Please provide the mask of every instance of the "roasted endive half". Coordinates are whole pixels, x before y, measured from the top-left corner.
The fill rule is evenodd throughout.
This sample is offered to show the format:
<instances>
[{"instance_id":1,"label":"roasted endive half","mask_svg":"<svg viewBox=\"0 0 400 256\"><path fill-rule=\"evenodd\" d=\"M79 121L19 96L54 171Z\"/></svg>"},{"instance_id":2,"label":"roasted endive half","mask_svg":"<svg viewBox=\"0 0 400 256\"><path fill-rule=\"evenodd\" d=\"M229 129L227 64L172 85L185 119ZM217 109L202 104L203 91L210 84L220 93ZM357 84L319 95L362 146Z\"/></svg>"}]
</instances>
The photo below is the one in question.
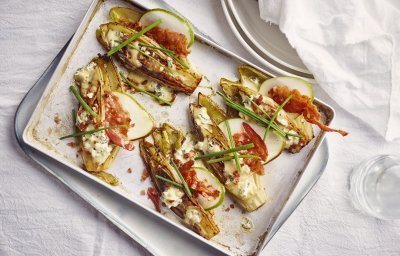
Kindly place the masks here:
<instances>
[{"instance_id":1,"label":"roasted endive half","mask_svg":"<svg viewBox=\"0 0 400 256\"><path fill-rule=\"evenodd\" d=\"M270 120L272 120L274 125L271 125L270 129L281 136L285 141L285 148L292 153L297 153L313 139L314 135L311 124L304 120L304 116L297 116L294 118L281 108L282 107L271 98L247 87L242 86L240 83L230 81L226 79L221 79L220 84L225 95L228 99L250 111L267 121L261 123L260 121L246 114L242 111L236 111L238 117L241 117L250 122L255 122L264 127L267 128Z\"/></svg>"},{"instance_id":2,"label":"roasted endive half","mask_svg":"<svg viewBox=\"0 0 400 256\"><path fill-rule=\"evenodd\" d=\"M266 160L260 161L265 164L277 158L281 154L285 147L285 139L272 130L264 137L265 133L265 127L259 125L253 122L247 121L241 118L236 117L230 118L210 97L203 94L199 92L198 99L198 103L207 109L207 112L214 123L218 124L224 133L227 137L226 131L221 128L221 126L225 128L225 121L229 121L232 131L237 130L242 128L242 122L246 121L257 134L263 139L267 149L268 153ZM217 131L216 136L220 137L220 133Z\"/></svg>"},{"instance_id":3,"label":"roasted endive half","mask_svg":"<svg viewBox=\"0 0 400 256\"><path fill-rule=\"evenodd\" d=\"M165 85L158 80L152 78L142 73L137 70L133 71L131 70L128 74L127 79L133 83L141 90L154 94L161 99L156 101L161 105L168 105L174 101L176 96L175 92L169 87ZM112 21L119 23L128 27L135 27L135 24L139 23L139 21L142 17L143 13L140 11L135 9L120 7L115 7L110 9L109 16ZM172 53L172 50L166 50L170 53Z\"/></svg>"},{"instance_id":4,"label":"roasted endive half","mask_svg":"<svg viewBox=\"0 0 400 256\"><path fill-rule=\"evenodd\" d=\"M145 35L141 35L139 28L142 29L141 25L137 23L137 28L128 27L116 22L111 22L100 26L96 33L98 40L101 44L108 52L136 34L138 37L130 43L118 50L115 54L125 67L131 70L135 70L160 81L171 88L174 91L190 94L196 89L202 78L191 66L188 60L185 56L179 56L173 55L169 52L165 51L165 47L161 45L155 40ZM155 29L159 33L163 33L163 29Z\"/></svg>"},{"instance_id":5,"label":"roasted endive half","mask_svg":"<svg viewBox=\"0 0 400 256\"><path fill-rule=\"evenodd\" d=\"M224 200L225 191L224 187L220 182L206 167L201 160L195 160L195 157L201 153L198 150L198 146L190 133L185 136L184 137L181 131L166 123L164 123L152 133L153 139L156 146L167 158L173 160L176 165L181 171L185 180L190 188L193 190L193 195L199 202L202 207L206 210L211 210L220 206Z\"/></svg>"},{"instance_id":6,"label":"roasted endive half","mask_svg":"<svg viewBox=\"0 0 400 256\"><path fill-rule=\"evenodd\" d=\"M228 125L233 123L226 119L224 113L210 98L200 94L198 104L193 104L189 105L192 118L198 138L200 141L197 145L203 155L195 158L197 159L201 158L208 164L220 181L231 194L239 205L247 211L254 211L265 203L267 199L260 178L264 171L261 161L266 161L268 153L265 143L261 139L250 126L239 127L235 124L232 130L230 130L231 134L227 136L223 126L219 127L217 123ZM222 155L220 153L247 145L251 146L232 153L226 153ZM246 136L245 140L241 139Z\"/></svg>"},{"instance_id":7,"label":"roasted endive half","mask_svg":"<svg viewBox=\"0 0 400 256\"><path fill-rule=\"evenodd\" d=\"M336 132L345 137L348 133L345 131L331 128L323 124L320 119L321 117L317 105L314 104L314 89L312 84L300 78L294 77L274 77L263 82L260 87L259 92L261 95L270 97L279 104L282 104L290 95L290 99L283 107L283 109L295 116L294 121L303 124L308 124L309 128L313 124L317 125L322 131L331 132Z\"/></svg>"},{"instance_id":8,"label":"roasted endive half","mask_svg":"<svg viewBox=\"0 0 400 256\"><path fill-rule=\"evenodd\" d=\"M107 169L115 158L120 146L131 151L134 146L132 140L138 139L147 135L154 129L154 123L152 117L139 104L133 97L120 91L121 87L120 79L115 67L111 60L105 57L99 57L94 59L86 66L77 70L74 76L75 84L78 88L77 90L74 86L70 87L80 104L76 116L76 126L78 131L77 136L72 136L79 138L83 162L86 170L95 174L104 180L110 180L107 175L97 173Z\"/></svg>"},{"instance_id":9,"label":"roasted endive half","mask_svg":"<svg viewBox=\"0 0 400 256\"><path fill-rule=\"evenodd\" d=\"M150 174L151 179L156 189L161 201L179 217L183 223L195 232L207 239L210 239L219 233L219 229L213 219L213 215L211 212L204 210L199 201L192 193L193 190L188 188L182 177L185 171L175 165L174 164L173 160L164 155L157 146L149 142L142 140L139 145L140 149L140 153L145 163Z\"/></svg>"}]
</instances>

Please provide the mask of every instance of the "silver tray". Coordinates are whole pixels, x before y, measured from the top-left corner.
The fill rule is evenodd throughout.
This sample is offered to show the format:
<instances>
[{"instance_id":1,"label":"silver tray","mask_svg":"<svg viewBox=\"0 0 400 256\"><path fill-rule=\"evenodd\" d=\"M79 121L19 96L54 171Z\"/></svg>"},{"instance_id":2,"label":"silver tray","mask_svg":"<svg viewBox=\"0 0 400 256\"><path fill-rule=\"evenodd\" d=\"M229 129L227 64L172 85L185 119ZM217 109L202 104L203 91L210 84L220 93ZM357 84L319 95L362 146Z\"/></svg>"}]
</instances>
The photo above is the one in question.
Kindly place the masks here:
<instances>
[{"instance_id":1,"label":"silver tray","mask_svg":"<svg viewBox=\"0 0 400 256\"><path fill-rule=\"evenodd\" d=\"M40 166L51 178L55 178L61 182L102 214L112 223L145 248L154 255L170 255L174 252L176 256L186 256L189 251L194 255L219 255L219 252L208 247L199 246L196 240L179 232L175 239L180 244L186 247L181 251L177 251L168 243L164 243L171 237L170 230L171 226L163 222L146 214L142 209L131 204L127 204L126 200L118 196L99 185L92 182L78 173L73 172L69 169L25 144L22 139L22 133L27 124L33 109L37 104L41 96L64 52L67 44L55 58L47 69L29 91L20 103L15 115L14 122L14 129L16 138L23 152ZM329 156L328 145L325 139L320 148L315 154L288 201L278 217L267 239L269 241L294 211L321 176L327 163ZM153 232L157 230L158 236L153 236L149 231ZM121 210L128 214L121 214ZM126 218L127 215L132 218ZM150 244L146 241L152 241Z\"/></svg>"},{"instance_id":2,"label":"silver tray","mask_svg":"<svg viewBox=\"0 0 400 256\"><path fill-rule=\"evenodd\" d=\"M318 148L322 141L324 135L321 131L317 137L306 153L305 157L302 162L303 166L296 174L292 185L289 189L287 198L282 201L275 210L269 221L269 225L265 227L267 231L263 234L257 247L257 252L260 252L261 250L270 239L280 225L282 224L278 224L288 217L281 214L279 214L284 206L288 204L294 197L289 197L300 177L309 163L315 152ZM242 63L251 64L246 61L230 52L225 50L208 39L197 34L197 39L202 43L213 47L223 54ZM16 135L20 142L22 147L26 149L31 147L26 147L25 143L21 139L19 132L26 126L26 120L18 124L18 117L20 112L23 105L21 107L18 111L16 117ZM319 102L320 107L327 118L326 123L330 123L334 115L333 110L328 106L321 102ZM311 186L316 180L320 175L313 175L311 179L312 181L300 192L299 196L292 205L296 206ZM48 80L55 68L58 63L52 65L41 80L41 86L46 87L49 80ZM200 240L209 244L224 253L228 253L243 254L237 251L224 250L207 241L200 239ZM132 236L147 248L154 248L148 246L141 238L143 236L130 235ZM37 155L44 156L42 154L30 149L31 151L28 152L31 157L36 157ZM89 180L94 178L84 173L80 172L81 176L86 176L86 178L80 178L83 180ZM93 200L86 200L99 209L104 209L93 203ZM95 0L90 8L88 14L92 10L93 12L96 2ZM324 154L325 159L318 159L319 161L324 160L320 163L326 163L327 158L327 154ZM170 227L169 228L170 235L175 232L174 228ZM123 224L116 224L120 227L129 232L129 229L124 228ZM184 229L179 225L175 225L177 228L187 232L188 231ZM44 162L47 167L50 165L45 163L42 157L39 162L43 164ZM35 109L36 104L30 106L29 110ZM141 211L147 212L143 209L149 210L145 208L137 207ZM77 191L79 189L74 189L73 185L69 184L69 185L73 190ZM113 218L109 217L109 219L117 220L121 220L121 218ZM59 163L54 163L54 160L48 160L53 162L56 166L61 164ZM103 213L107 215L108 211L101 210ZM89 19L91 15L87 15L85 19ZM85 198L89 198L83 194L79 194ZM91 185L96 185L100 187L102 186L94 183ZM125 203L127 206L129 201L125 200ZM70 58L67 54L64 59ZM62 63L61 66L65 66L66 63ZM33 88L32 91L27 95L32 95ZM36 94L38 100L40 95ZM23 102L26 104L26 97ZM100 184L102 183L97 181L99 180L94 180ZM188 234L194 235L189 231ZM21 127L21 123L25 124ZM114 197L117 196L116 194L113 194ZM60 175L53 174L59 177ZM42 91L45 89L41 87ZM107 205L109 208L110 206L108 203ZM294 210L291 208L290 212ZM171 222L172 225L176 224ZM157 242L152 239L151 241ZM52 171L49 168L48 171ZM153 253L157 252L152 251ZM35 102L37 103L37 99ZM321 171L317 173L321 173ZM149 211L153 213L153 211ZM283 218L282 220L279 218ZM260 69L259 67L256 68Z\"/></svg>"}]
</instances>

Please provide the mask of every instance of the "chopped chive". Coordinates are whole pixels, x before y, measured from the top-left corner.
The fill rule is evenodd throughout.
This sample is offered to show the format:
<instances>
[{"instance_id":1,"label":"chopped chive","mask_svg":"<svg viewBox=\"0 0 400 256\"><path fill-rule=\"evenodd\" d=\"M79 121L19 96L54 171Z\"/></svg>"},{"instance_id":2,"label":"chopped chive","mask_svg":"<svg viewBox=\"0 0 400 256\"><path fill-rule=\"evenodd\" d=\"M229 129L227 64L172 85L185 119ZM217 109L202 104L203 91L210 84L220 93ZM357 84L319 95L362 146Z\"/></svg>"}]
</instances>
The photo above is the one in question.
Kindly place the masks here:
<instances>
[{"instance_id":1,"label":"chopped chive","mask_svg":"<svg viewBox=\"0 0 400 256\"><path fill-rule=\"evenodd\" d=\"M209 158L222 155L227 154L234 152L237 152L243 150L249 149L254 147L254 145L253 143L249 143L238 147L232 148L226 150L215 152L213 152L195 157L195 160L206 159L204 158Z\"/></svg>"},{"instance_id":2,"label":"chopped chive","mask_svg":"<svg viewBox=\"0 0 400 256\"><path fill-rule=\"evenodd\" d=\"M250 97L247 97L257 108L259 110L268 118L270 123L271 123L271 127L274 128L277 132L277 129L280 129L274 120L271 120L271 118L268 114L268 113L264 112L266 111L264 110L252 100L251 101ZM285 133L285 135L283 136L279 133L280 136L285 137L290 133ZM266 134L264 134L263 139L264 141L266 137Z\"/></svg>"},{"instance_id":3,"label":"chopped chive","mask_svg":"<svg viewBox=\"0 0 400 256\"><path fill-rule=\"evenodd\" d=\"M112 55L138 38L143 35L150 30L157 26L161 23L161 19L157 20L151 24L147 26L137 33L134 34L129 38L118 45L114 47L107 52L107 56L111 56Z\"/></svg>"},{"instance_id":4,"label":"chopped chive","mask_svg":"<svg viewBox=\"0 0 400 256\"><path fill-rule=\"evenodd\" d=\"M88 134L92 134L101 131L111 129L126 127L126 125L117 125L115 126L104 127L102 128L96 129L85 131L83 131L67 135L61 137L58 139L62 140L67 138L76 137L82 136Z\"/></svg>"},{"instance_id":5,"label":"chopped chive","mask_svg":"<svg viewBox=\"0 0 400 256\"><path fill-rule=\"evenodd\" d=\"M183 185L183 187L185 191L189 198L193 197L192 196L192 194L187 183L184 179L179 169L176 165L173 160L171 160L171 164L177 173L179 177L180 178Z\"/></svg>"},{"instance_id":6,"label":"chopped chive","mask_svg":"<svg viewBox=\"0 0 400 256\"><path fill-rule=\"evenodd\" d=\"M182 184L180 184L176 182L169 179L163 177L159 175L156 175L156 179L157 178L173 185L176 187L183 189L183 188ZM196 191L195 189L189 188L192 191Z\"/></svg>"},{"instance_id":7,"label":"chopped chive","mask_svg":"<svg viewBox=\"0 0 400 256\"><path fill-rule=\"evenodd\" d=\"M73 110L71 111L73 123L76 124L76 113L75 109L71 109Z\"/></svg>"},{"instance_id":8,"label":"chopped chive","mask_svg":"<svg viewBox=\"0 0 400 256\"><path fill-rule=\"evenodd\" d=\"M95 117L97 117L97 113L93 111L93 110L83 99L78 91L74 85L71 85L70 88L70 90L74 95L79 102L82 107L90 114Z\"/></svg>"},{"instance_id":9,"label":"chopped chive","mask_svg":"<svg viewBox=\"0 0 400 256\"><path fill-rule=\"evenodd\" d=\"M253 111L246 108L241 105L234 102L226 96L220 92L217 92L217 94L221 96L224 100L227 106L228 106L238 111L255 120L262 124L263 126L267 126L269 123L270 122ZM286 135L286 133L281 129L277 126L273 125L270 126L275 129L280 136L285 137Z\"/></svg>"},{"instance_id":10,"label":"chopped chive","mask_svg":"<svg viewBox=\"0 0 400 256\"><path fill-rule=\"evenodd\" d=\"M172 106L172 102L167 101L163 99L152 93L148 92L141 88L135 85L131 82L125 76L121 71L120 74L124 82L135 89L136 90L149 96L170 106Z\"/></svg>"},{"instance_id":11,"label":"chopped chive","mask_svg":"<svg viewBox=\"0 0 400 256\"><path fill-rule=\"evenodd\" d=\"M256 106L258 110L260 110L268 119L272 119L271 118L268 114L269 113L264 112L266 111L264 110L252 100L251 99L251 98L247 96L247 97L253 104L254 105Z\"/></svg>"},{"instance_id":12,"label":"chopped chive","mask_svg":"<svg viewBox=\"0 0 400 256\"><path fill-rule=\"evenodd\" d=\"M234 159L234 157L232 156L227 156L225 157L213 159L206 161L209 165L210 164L219 162L228 161ZM258 156L250 155L238 155L238 158L247 158L262 159Z\"/></svg>"},{"instance_id":13,"label":"chopped chive","mask_svg":"<svg viewBox=\"0 0 400 256\"><path fill-rule=\"evenodd\" d=\"M269 123L270 122L253 111L249 110L248 109L243 107L238 104L226 102L226 104L230 107L235 109L249 117L257 121L264 126L267 126ZM272 125L272 127L276 130L279 135L283 137L286 135L284 131L279 127L278 126Z\"/></svg>"},{"instance_id":14,"label":"chopped chive","mask_svg":"<svg viewBox=\"0 0 400 256\"><path fill-rule=\"evenodd\" d=\"M140 43L141 45L149 48L156 49L162 51L166 53L173 54L175 54L175 52L171 50L167 49L163 47L159 47L147 44L141 43Z\"/></svg>"},{"instance_id":15,"label":"chopped chive","mask_svg":"<svg viewBox=\"0 0 400 256\"><path fill-rule=\"evenodd\" d=\"M230 142L230 147L233 148L235 147L235 145L231 130L230 126L228 121L225 121L225 124L227 129L228 135ZM239 163L239 161L237 152L233 152L233 156L234 156L235 163L237 170L240 174L241 171L240 161Z\"/></svg>"},{"instance_id":16,"label":"chopped chive","mask_svg":"<svg viewBox=\"0 0 400 256\"><path fill-rule=\"evenodd\" d=\"M263 140L265 140L267 135L268 135L269 131L271 127L271 125L275 120L279 113L283 108L289 101L292 97L292 95L291 93L277 109L269 121L270 121L264 133ZM286 134L287 136L287 133Z\"/></svg>"},{"instance_id":17,"label":"chopped chive","mask_svg":"<svg viewBox=\"0 0 400 256\"><path fill-rule=\"evenodd\" d=\"M176 182L163 177L159 175L156 175L156 179L157 178L164 181L169 183L177 187L182 188L184 187L180 184Z\"/></svg>"}]
</instances>

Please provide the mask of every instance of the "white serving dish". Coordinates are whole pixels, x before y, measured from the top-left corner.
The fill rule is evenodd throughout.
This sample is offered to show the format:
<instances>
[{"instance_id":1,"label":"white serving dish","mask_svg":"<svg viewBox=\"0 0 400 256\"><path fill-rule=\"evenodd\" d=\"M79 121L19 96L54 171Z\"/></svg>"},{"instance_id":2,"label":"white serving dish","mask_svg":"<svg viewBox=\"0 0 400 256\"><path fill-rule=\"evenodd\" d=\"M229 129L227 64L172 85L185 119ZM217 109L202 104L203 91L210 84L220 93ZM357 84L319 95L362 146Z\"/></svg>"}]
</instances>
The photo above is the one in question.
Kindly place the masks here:
<instances>
[{"instance_id":1,"label":"white serving dish","mask_svg":"<svg viewBox=\"0 0 400 256\"><path fill-rule=\"evenodd\" d=\"M284 34L279 30L278 26L263 21L259 16L258 1L236 0L221 0L224 14L233 33L245 49L260 62L274 71L284 75L297 76L312 82L315 82L312 75L303 64L296 51L292 48Z\"/></svg>"}]
</instances>

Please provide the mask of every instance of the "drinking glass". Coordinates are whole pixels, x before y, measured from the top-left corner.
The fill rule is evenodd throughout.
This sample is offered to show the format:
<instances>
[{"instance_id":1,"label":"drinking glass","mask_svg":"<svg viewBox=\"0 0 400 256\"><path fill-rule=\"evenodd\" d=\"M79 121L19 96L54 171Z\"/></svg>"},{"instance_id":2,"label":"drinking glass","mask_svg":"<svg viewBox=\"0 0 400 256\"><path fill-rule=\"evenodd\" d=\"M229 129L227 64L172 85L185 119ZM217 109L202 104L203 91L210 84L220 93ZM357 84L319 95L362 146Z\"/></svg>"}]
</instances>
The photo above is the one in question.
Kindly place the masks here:
<instances>
[{"instance_id":1,"label":"drinking glass","mask_svg":"<svg viewBox=\"0 0 400 256\"><path fill-rule=\"evenodd\" d=\"M381 219L400 219L400 157L392 155L379 155L364 161L354 168L350 177L350 193L354 206L361 211L368 214Z\"/></svg>"}]
</instances>

